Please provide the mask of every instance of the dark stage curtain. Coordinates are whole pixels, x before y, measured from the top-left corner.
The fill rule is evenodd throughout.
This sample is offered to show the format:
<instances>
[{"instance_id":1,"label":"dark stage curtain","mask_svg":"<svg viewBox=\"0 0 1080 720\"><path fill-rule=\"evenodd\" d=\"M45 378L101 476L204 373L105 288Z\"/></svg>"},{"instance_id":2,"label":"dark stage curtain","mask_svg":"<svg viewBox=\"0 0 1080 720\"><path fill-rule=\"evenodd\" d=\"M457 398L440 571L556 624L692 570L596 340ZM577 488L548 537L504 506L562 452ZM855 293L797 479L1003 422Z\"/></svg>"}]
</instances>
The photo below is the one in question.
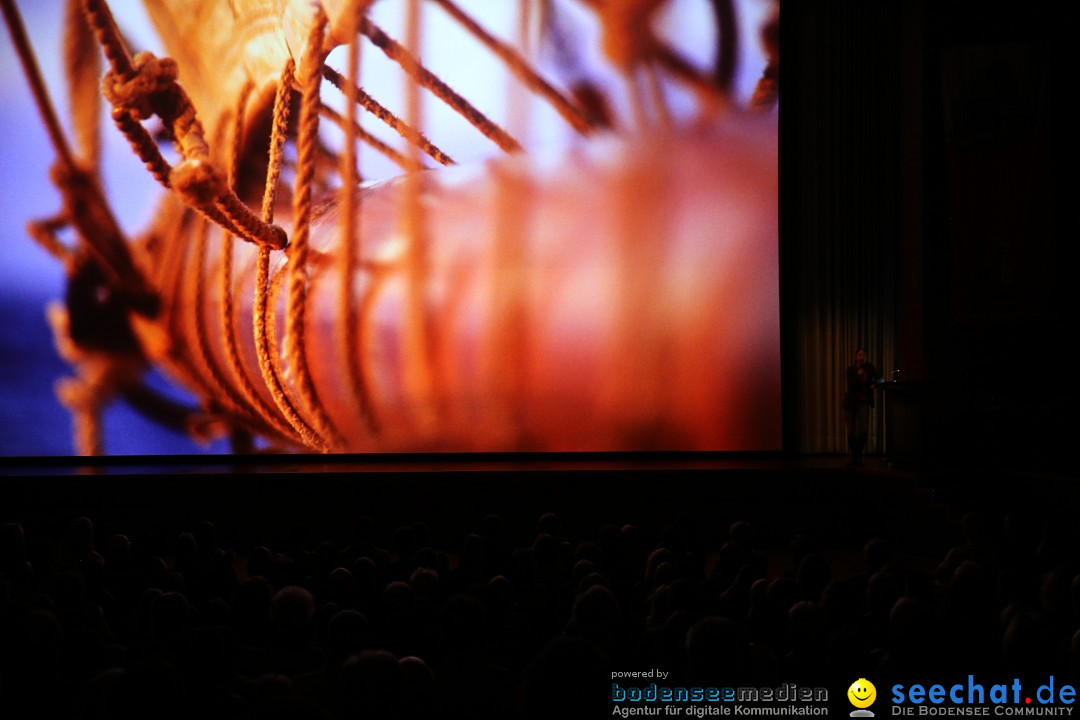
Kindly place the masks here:
<instances>
[{"instance_id":1,"label":"dark stage curtain","mask_svg":"<svg viewBox=\"0 0 1080 720\"><path fill-rule=\"evenodd\" d=\"M898 239L904 227L901 222L902 100L901 41L904 19L899 2L838 1L817 3L786 3L782 5L781 114L782 293L785 381L785 447L799 453L845 453L846 435L841 404L844 374L859 345L867 348L869 359L885 377L898 368L895 271ZM868 453L882 452L884 436L881 398L872 416Z\"/></svg>"},{"instance_id":2,"label":"dark stage curtain","mask_svg":"<svg viewBox=\"0 0 1080 720\"><path fill-rule=\"evenodd\" d=\"M1075 384L1066 381L1039 392L1037 379L1051 375L1054 338L1075 325L1076 284L1072 277L1077 243L1053 216L1061 208L1062 186L1053 184L1054 166L1067 167L1067 135L1054 132L1055 106L1060 113L1062 24L1049 3L963 0L862 2L858 0L783 3L781 31L781 271L786 449L800 453L837 453L846 451L841 399L843 371L860 344L886 379L904 378L919 391L905 395L904 435L935 457L1045 465L1062 456L1075 424ZM889 400L888 391L873 418L869 451L890 453Z\"/></svg>"}]
</instances>

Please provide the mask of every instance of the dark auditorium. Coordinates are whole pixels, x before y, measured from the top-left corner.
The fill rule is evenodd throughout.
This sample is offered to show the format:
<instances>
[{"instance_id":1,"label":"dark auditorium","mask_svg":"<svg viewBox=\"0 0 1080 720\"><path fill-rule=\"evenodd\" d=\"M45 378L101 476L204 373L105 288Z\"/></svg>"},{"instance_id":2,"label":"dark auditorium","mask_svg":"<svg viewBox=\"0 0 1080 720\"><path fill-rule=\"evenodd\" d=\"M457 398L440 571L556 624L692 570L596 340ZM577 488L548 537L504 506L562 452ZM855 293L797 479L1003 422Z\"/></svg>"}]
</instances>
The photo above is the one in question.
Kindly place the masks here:
<instances>
[{"instance_id":1,"label":"dark auditorium","mask_svg":"<svg viewBox=\"0 0 1080 720\"><path fill-rule=\"evenodd\" d=\"M960 0L406 0L149 0L132 16L119 0L5 1L0 39L0 208L5 255L0 279L0 719L464 720L753 717L1073 716L1080 679L1080 480L1073 336L1077 326L1076 237L1061 223L1076 131L1061 132L1064 19L1052 3Z\"/></svg>"}]
</instances>

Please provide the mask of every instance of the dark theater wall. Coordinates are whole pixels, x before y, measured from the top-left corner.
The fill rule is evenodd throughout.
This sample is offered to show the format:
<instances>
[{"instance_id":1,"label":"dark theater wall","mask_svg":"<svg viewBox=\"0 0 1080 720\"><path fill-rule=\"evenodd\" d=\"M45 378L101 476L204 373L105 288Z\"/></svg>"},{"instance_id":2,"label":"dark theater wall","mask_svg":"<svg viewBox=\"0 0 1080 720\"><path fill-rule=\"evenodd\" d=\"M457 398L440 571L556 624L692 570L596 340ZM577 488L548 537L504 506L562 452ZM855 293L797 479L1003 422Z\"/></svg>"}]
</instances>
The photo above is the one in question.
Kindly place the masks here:
<instances>
[{"instance_id":1,"label":"dark theater wall","mask_svg":"<svg viewBox=\"0 0 1080 720\"><path fill-rule=\"evenodd\" d=\"M996 3L978 7L955 1L937 8L927 31L927 133L929 229L927 259L934 263L937 294L928 325L933 336L935 383L955 389L955 401L941 408L946 428L956 428L954 443L991 462L1052 464L1065 459L1075 390L1067 379L1068 357L1059 355L1075 323L1075 284L1071 279L1075 256L1060 220L1055 224L1054 163L1063 159L1069 142L1054 127L1054 110L1062 107L1054 76L1062 77L1062 47L1055 15L1044 2L1027 5ZM951 452L944 430L941 453Z\"/></svg>"}]
</instances>

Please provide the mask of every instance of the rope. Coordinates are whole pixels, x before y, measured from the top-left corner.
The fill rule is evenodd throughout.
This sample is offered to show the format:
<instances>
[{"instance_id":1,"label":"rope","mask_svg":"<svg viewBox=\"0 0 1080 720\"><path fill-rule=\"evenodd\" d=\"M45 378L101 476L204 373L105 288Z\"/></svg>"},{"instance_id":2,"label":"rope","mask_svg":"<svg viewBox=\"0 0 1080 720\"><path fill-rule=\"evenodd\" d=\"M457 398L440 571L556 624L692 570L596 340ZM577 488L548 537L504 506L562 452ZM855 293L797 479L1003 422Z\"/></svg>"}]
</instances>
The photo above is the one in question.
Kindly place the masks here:
<instances>
[{"instance_id":1,"label":"rope","mask_svg":"<svg viewBox=\"0 0 1080 720\"><path fill-rule=\"evenodd\" d=\"M188 245L183 238L187 226L195 220L195 216L189 212L181 205L177 204L177 216L175 225L162 225L164 234L161 240L163 251L160 263L163 272L158 283L166 300L165 306L167 314L163 321L169 339L182 337L178 332L183 301L183 272L186 265L186 256ZM170 356L182 356L187 350L182 343L170 342L168 351Z\"/></svg>"},{"instance_id":2,"label":"rope","mask_svg":"<svg viewBox=\"0 0 1080 720\"><path fill-rule=\"evenodd\" d=\"M205 301L207 294L207 283L206 260L209 254L209 238L210 220L199 217L194 252L196 266L193 273L185 274L193 277L193 290L190 305L193 310L185 315L190 317L195 334L193 346L197 349L196 355L201 362L202 376L207 397L213 397L217 403L224 399L220 404L234 417L241 419L246 425L258 428L267 435L278 436L282 434L273 423L267 423L230 382L212 350L206 322ZM288 438L292 434L286 430L283 435Z\"/></svg>"},{"instance_id":3,"label":"rope","mask_svg":"<svg viewBox=\"0 0 1080 720\"><path fill-rule=\"evenodd\" d=\"M714 78L705 76L650 31L649 17L665 0L580 0L597 14L603 29L603 47L610 60L626 74L633 65L646 61L653 61L693 89L707 108L722 105L727 96L725 88L716 84L725 82L726 74L733 72L733 65L728 64L722 47L719 51L717 72ZM730 34L723 6L728 0L713 0L718 21L718 42L733 46L727 39Z\"/></svg>"},{"instance_id":4,"label":"rope","mask_svg":"<svg viewBox=\"0 0 1080 720\"><path fill-rule=\"evenodd\" d=\"M159 183L179 194L187 204L197 209L213 222L248 241L280 250L288 244L287 234L280 227L264 223L237 198L226 181L209 161L209 149L189 98L175 83L175 63L158 60L149 53L140 53L133 62L136 74L133 78L125 78L115 71L107 73L102 90L113 105L113 119L133 149ZM154 114L159 114L172 133L183 160L172 168L161 154L156 142L139 121Z\"/></svg>"},{"instance_id":5,"label":"rope","mask_svg":"<svg viewBox=\"0 0 1080 720\"><path fill-rule=\"evenodd\" d=\"M146 133L139 122L128 113L121 110L112 112L113 119L118 128L128 141L134 151L154 178L166 189L171 189L170 180L171 167L162 155L156 143L150 135Z\"/></svg>"},{"instance_id":6,"label":"rope","mask_svg":"<svg viewBox=\"0 0 1080 720\"><path fill-rule=\"evenodd\" d=\"M84 8L88 21L105 53L106 57L114 71L124 75L130 75L133 71L132 60L130 54L105 0L84 0Z\"/></svg>"},{"instance_id":7,"label":"rope","mask_svg":"<svg viewBox=\"0 0 1080 720\"><path fill-rule=\"evenodd\" d=\"M736 69L738 43L736 19L732 0L712 0L717 27L717 51L714 76L717 86L724 95L730 94L734 80Z\"/></svg>"},{"instance_id":8,"label":"rope","mask_svg":"<svg viewBox=\"0 0 1080 720\"><path fill-rule=\"evenodd\" d=\"M354 136L367 144L402 169L408 169L408 160L401 152L393 148L361 127L358 123L343 117L332 108L324 104L320 106L321 114L339 127L348 137L350 130Z\"/></svg>"},{"instance_id":9,"label":"rope","mask_svg":"<svg viewBox=\"0 0 1080 720\"><path fill-rule=\"evenodd\" d=\"M305 445L314 449L325 449L325 444L299 413L288 396L273 357L269 328L274 324L276 303L268 307L270 248L260 245L257 260L253 317L256 351L261 374L275 404L291 427L295 430ZM270 223L273 219L277 191L283 160L283 151L288 129L290 106L289 100L295 65L290 58L282 72L275 97L267 171L260 216L263 222Z\"/></svg>"},{"instance_id":10,"label":"rope","mask_svg":"<svg viewBox=\"0 0 1080 720\"><path fill-rule=\"evenodd\" d=\"M233 235L225 231L222 239L221 256L221 289L220 320L223 331L223 344L228 365L234 379L238 382L241 394L253 412L268 426L274 429L281 438L295 439L294 430L270 407L259 393L240 357L237 322L232 284L233 254ZM254 91L254 85L247 83L241 93L234 115L227 163L227 170L230 186L235 189L239 167L244 120L248 103Z\"/></svg>"},{"instance_id":11,"label":"rope","mask_svg":"<svg viewBox=\"0 0 1080 720\"><path fill-rule=\"evenodd\" d=\"M653 58L657 64L677 79L682 81L695 91L703 104L707 107L716 106L722 107L726 101L727 96L719 89L709 77L702 74L681 56L669 47L658 43Z\"/></svg>"},{"instance_id":12,"label":"rope","mask_svg":"<svg viewBox=\"0 0 1080 720\"><path fill-rule=\"evenodd\" d=\"M74 254L71 248L61 242L57 237L57 233L69 225L67 215L58 215L46 219L28 222L26 229L29 235L44 249L51 255L67 266L73 261Z\"/></svg>"},{"instance_id":13,"label":"rope","mask_svg":"<svg viewBox=\"0 0 1080 720\"><path fill-rule=\"evenodd\" d=\"M253 414L235 388L226 380L225 375L212 351L206 325L205 309L206 289L206 259L209 253L208 240L210 221L205 218L200 218L196 236L194 255L195 266L193 275L194 289L190 313L195 332L195 347L212 386L218 391L212 394L217 397L224 397L226 401L224 404L237 414L250 419Z\"/></svg>"},{"instance_id":14,"label":"rope","mask_svg":"<svg viewBox=\"0 0 1080 720\"><path fill-rule=\"evenodd\" d=\"M437 162L443 165L454 165L454 161L425 137L423 133L403 121L369 95L354 82L351 88L346 88L347 82L339 73L329 66L324 66L324 74L327 80L345 94L347 89L355 94L355 102L361 104L365 110L377 117L411 144L419 148Z\"/></svg>"},{"instance_id":15,"label":"rope","mask_svg":"<svg viewBox=\"0 0 1080 720\"><path fill-rule=\"evenodd\" d=\"M178 78L178 66L172 58L158 58L146 50L133 58L133 66L131 72L123 73L112 70L106 75L102 83L102 91L104 96L116 110L122 110L141 120L145 120L155 115L155 97L169 90ZM192 129L190 120L186 123L189 134Z\"/></svg>"},{"instance_id":16,"label":"rope","mask_svg":"<svg viewBox=\"0 0 1080 720\"><path fill-rule=\"evenodd\" d=\"M261 219L268 223L273 220L276 197L284 155L284 144L287 136L290 110L290 96L295 64L290 58L283 69L279 80L274 102L270 146L268 152L267 178L265 182L260 214Z\"/></svg>"},{"instance_id":17,"label":"rope","mask_svg":"<svg viewBox=\"0 0 1080 720\"><path fill-rule=\"evenodd\" d=\"M208 381L197 369L191 355L191 344L188 340L186 321L191 313L184 312L189 304L185 291L190 274L186 272L188 263L187 255L191 245L188 241L191 223L200 221L197 216L178 202L163 205L156 222L156 232L163 233L152 241L164 251L154 262L157 271L156 284L163 296L165 313L158 321L159 337L165 340L160 361L188 387L206 394L210 391Z\"/></svg>"},{"instance_id":18,"label":"rope","mask_svg":"<svg viewBox=\"0 0 1080 720\"><path fill-rule=\"evenodd\" d=\"M451 0L435 0L444 10L506 64L509 70L532 91L547 100L556 111L578 132L584 134L592 130L598 124L582 110L576 106L545 80L533 69L529 62L508 45L494 37Z\"/></svg>"},{"instance_id":19,"label":"rope","mask_svg":"<svg viewBox=\"0 0 1080 720\"><path fill-rule=\"evenodd\" d=\"M100 168L101 146L101 100L97 87L101 72L101 52L87 22L80 0L65 0L64 67L76 145L82 160L88 168Z\"/></svg>"},{"instance_id":20,"label":"rope","mask_svg":"<svg viewBox=\"0 0 1080 720\"><path fill-rule=\"evenodd\" d=\"M58 400L71 413L73 425L73 438L75 453L82 456L101 456L104 452L102 432L101 413L105 400L101 395L102 388L99 384L102 379L99 366L92 369L81 369L80 376L63 378L56 383L55 390Z\"/></svg>"},{"instance_id":21,"label":"rope","mask_svg":"<svg viewBox=\"0 0 1080 720\"><path fill-rule=\"evenodd\" d=\"M520 151L522 146L504 130L485 116L484 114L447 85L433 73L422 65L415 56L390 37L366 17L361 18L361 32L418 83L432 92L451 107L487 137L497 144L501 149L509 153Z\"/></svg>"},{"instance_id":22,"label":"rope","mask_svg":"<svg viewBox=\"0 0 1080 720\"><path fill-rule=\"evenodd\" d=\"M321 46L327 22L326 14L319 9L301 60L302 70L300 74L305 80L301 88L301 100L297 140L297 172L294 182L293 211L293 241L289 251L287 310L285 343L286 359L293 374L297 393L304 409L312 418L316 429L332 450L344 447L345 443L322 405L310 371L306 352L305 333L308 287L308 266L310 225L312 212L312 191L318 147L319 97L322 75L318 70L322 65Z\"/></svg>"},{"instance_id":23,"label":"rope","mask_svg":"<svg viewBox=\"0 0 1080 720\"><path fill-rule=\"evenodd\" d=\"M88 249L102 272L111 291L122 298L130 309L146 317L153 317L159 311L160 299L134 262L127 242L103 195L97 178L82 167L58 162L51 168L51 180L60 191L64 206L64 215L77 232L80 246Z\"/></svg>"},{"instance_id":24,"label":"rope","mask_svg":"<svg viewBox=\"0 0 1080 720\"><path fill-rule=\"evenodd\" d=\"M102 91L113 107L113 118L137 154L163 186L173 189L190 205L227 230L248 241L280 250L287 246L288 238L281 228L263 222L238 199L208 159L210 154L195 108L187 94L177 82L177 65L171 58L158 58L149 52L142 52L132 57L108 7L104 0L85 0L86 17L112 66L102 82ZM141 122L155 115L159 116L170 133L183 159L175 168L170 168Z\"/></svg>"},{"instance_id":25,"label":"rope","mask_svg":"<svg viewBox=\"0 0 1080 720\"><path fill-rule=\"evenodd\" d=\"M190 257L193 249L197 256L201 240L208 226L205 219L195 216L192 221L197 222L195 247L189 242L187 233L178 232L173 235L172 243L177 249L177 270L169 320L168 337L175 340L169 346L170 354L183 369L184 374L200 389L200 393L208 405L216 385L209 376L209 368L206 362L198 363L198 353L205 350L199 343L200 330L198 326L201 306L198 297L198 268L191 268ZM191 312L190 307L195 307L197 311Z\"/></svg>"},{"instance_id":26,"label":"rope","mask_svg":"<svg viewBox=\"0 0 1080 720\"><path fill-rule=\"evenodd\" d=\"M69 168L74 168L76 164L73 153L67 141L46 88L38 65L30 45L22 19L13 0L0 0L0 5L14 45L39 112L45 125L51 143L63 164Z\"/></svg>"}]
</instances>

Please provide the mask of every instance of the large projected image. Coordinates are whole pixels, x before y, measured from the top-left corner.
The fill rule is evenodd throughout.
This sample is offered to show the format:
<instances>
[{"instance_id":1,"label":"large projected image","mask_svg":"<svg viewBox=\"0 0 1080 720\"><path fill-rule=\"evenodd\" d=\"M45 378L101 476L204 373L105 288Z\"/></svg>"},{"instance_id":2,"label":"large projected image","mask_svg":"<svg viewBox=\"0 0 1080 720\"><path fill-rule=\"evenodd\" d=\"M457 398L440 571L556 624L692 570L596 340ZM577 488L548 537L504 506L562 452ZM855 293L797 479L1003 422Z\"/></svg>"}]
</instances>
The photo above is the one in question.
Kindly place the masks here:
<instances>
[{"instance_id":1,"label":"large projected image","mask_svg":"<svg viewBox=\"0 0 1080 720\"><path fill-rule=\"evenodd\" d=\"M147 0L144 8L99 1L21 4L4 0L9 40L0 46L0 133L20 140L0 147L6 260L0 267L0 302L10 320L0 332L0 354L10 371L0 379L0 456L283 452L338 453L636 451L772 451L781 449L777 107L778 5L768 2L589 0L308 2ZM19 63L44 79L34 92Z\"/></svg>"}]
</instances>

